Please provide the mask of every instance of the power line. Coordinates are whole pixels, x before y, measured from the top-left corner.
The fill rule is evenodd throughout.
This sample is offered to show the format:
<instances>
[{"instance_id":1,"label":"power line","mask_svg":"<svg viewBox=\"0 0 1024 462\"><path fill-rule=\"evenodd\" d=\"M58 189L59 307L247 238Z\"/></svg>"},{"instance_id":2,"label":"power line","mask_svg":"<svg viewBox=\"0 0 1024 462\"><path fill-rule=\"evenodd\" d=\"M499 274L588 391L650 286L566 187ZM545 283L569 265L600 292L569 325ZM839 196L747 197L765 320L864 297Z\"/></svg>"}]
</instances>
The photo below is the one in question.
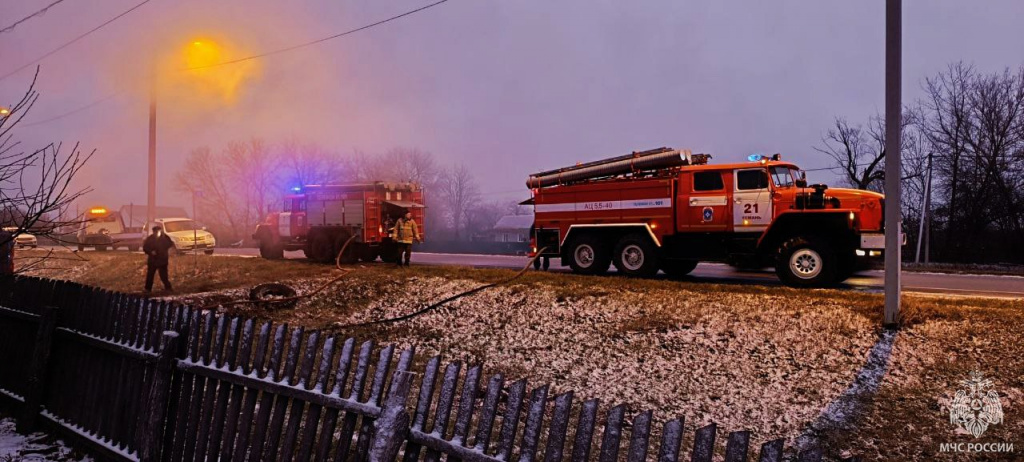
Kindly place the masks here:
<instances>
[{"instance_id":1,"label":"power line","mask_svg":"<svg viewBox=\"0 0 1024 462\"><path fill-rule=\"evenodd\" d=\"M0 33L3 33L11 31L17 26L24 22L29 20L32 18L46 13L48 9L64 1L65 0L57 0L43 8L25 17L2 29L0 29Z\"/></svg>"},{"instance_id":2,"label":"power line","mask_svg":"<svg viewBox=\"0 0 1024 462\"><path fill-rule=\"evenodd\" d=\"M38 63L44 59L58 52L76 42L95 32L109 24L139 8L153 0L143 0L142 2L104 22L92 29L76 37L34 60L27 63L0 77L0 81L15 74L28 67Z\"/></svg>"},{"instance_id":3,"label":"power line","mask_svg":"<svg viewBox=\"0 0 1024 462\"><path fill-rule=\"evenodd\" d=\"M279 49L228 61L217 63L211 65L187 68L180 70L190 70L208 68L232 64L245 61L257 59L309 46L345 36L393 21L447 2L449 0L441 0L434 3L373 23L326 37ZM37 125L69 116L88 109L110 99L121 92L104 97L72 110L53 117L24 125L27 126ZM0 80L24 68L22 67L0 78ZM131 9L135 9L152 0L146 0ZM36 62L57 51L55 50L36 61Z\"/></svg>"},{"instance_id":4,"label":"power line","mask_svg":"<svg viewBox=\"0 0 1024 462\"><path fill-rule=\"evenodd\" d=\"M119 91L108 95L98 100L96 100L86 105L65 113L45 119L29 123L24 124L25 127L29 127L46 123L67 117L86 110L103 103L123 93L123 91Z\"/></svg>"},{"instance_id":5,"label":"power line","mask_svg":"<svg viewBox=\"0 0 1024 462\"><path fill-rule=\"evenodd\" d=\"M334 39L342 37L368 29L420 12L447 2L449 0L441 0L434 3L370 24L326 37L262 53L241 58L207 65L186 68L182 70L192 70L216 67L257 59L298 49L328 41Z\"/></svg>"}]
</instances>

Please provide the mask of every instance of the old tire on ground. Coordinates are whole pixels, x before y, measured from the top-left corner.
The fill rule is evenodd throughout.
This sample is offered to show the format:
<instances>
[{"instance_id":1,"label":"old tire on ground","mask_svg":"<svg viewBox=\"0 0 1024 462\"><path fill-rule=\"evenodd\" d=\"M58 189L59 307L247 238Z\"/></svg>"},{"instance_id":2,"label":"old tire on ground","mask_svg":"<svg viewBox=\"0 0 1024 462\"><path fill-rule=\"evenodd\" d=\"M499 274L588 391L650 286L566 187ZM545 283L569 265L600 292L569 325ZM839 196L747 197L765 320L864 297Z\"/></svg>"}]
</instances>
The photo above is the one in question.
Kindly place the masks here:
<instances>
[{"instance_id":1,"label":"old tire on ground","mask_svg":"<svg viewBox=\"0 0 1024 462\"><path fill-rule=\"evenodd\" d=\"M693 271L696 267L698 263L696 260L664 260L661 264L661 270L670 278L675 279L679 279L684 277Z\"/></svg>"},{"instance_id":2,"label":"old tire on ground","mask_svg":"<svg viewBox=\"0 0 1024 462\"><path fill-rule=\"evenodd\" d=\"M608 251L607 246L596 236L583 234L577 237L568 245L568 257L569 265L574 273L589 275L593 275L602 274L606 272L611 261L611 256Z\"/></svg>"},{"instance_id":3,"label":"old tire on ground","mask_svg":"<svg viewBox=\"0 0 1024 462\"><path fill-rule=\"evenodd\" d=\"M659 268L659 258L656 247L648 236L637 233L624 236L617 244L613 253L613 263L619 272L631 277L649 277L655 275Z\"/></svg>"},{"instance_id":4,"label":"old tire on ground","mask_svg":"<svg viewBox=\"0 0 1024 462\"><path fill-rule=\"evenodd\" d=\"M329 236L323 233L317 233L312 239L310 245L311 255L308 256L315 261L322 263L333 263L335 255L334 250L334 245Z\"/></svg>"},{"instance_id":5,"label":"old tire on ground","mask_svg":"<svg viewBox=\"0 0 1024 462\"><path fill-rule=\"evenodd\" d=\"M828 287L836 284L840 263L833 250L824 239L813 237L795 237L787 240L779 247L776 262L776 273L782 282L792 287Z\"/></svg>"},{"instance_id":6,"label":"old tire on ground","mask_svg":"<svg viewBox=\"0 0 1024 462\"><path fill-rule=\"evenodd\" d=\"M297 293L293 288L287 285L278 283L267 283L254 286L249 293L249 300L256 302L257 306L267 309L286 309L294 307L298 300L290 300L277 303L271 302L276 299L282 299L295 297Z\"/></svg>"}]
</instances>

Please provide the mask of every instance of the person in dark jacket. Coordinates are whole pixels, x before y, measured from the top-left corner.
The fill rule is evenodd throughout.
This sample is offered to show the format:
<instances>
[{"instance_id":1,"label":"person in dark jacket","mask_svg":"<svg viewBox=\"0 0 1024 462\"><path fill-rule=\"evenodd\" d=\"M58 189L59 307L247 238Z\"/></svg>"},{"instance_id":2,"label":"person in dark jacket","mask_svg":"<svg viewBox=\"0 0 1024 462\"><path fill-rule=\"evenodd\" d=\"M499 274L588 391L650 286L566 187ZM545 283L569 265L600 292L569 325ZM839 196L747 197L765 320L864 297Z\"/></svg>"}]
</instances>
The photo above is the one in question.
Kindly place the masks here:
<instances>
[{"instance_id":1,"label":"person in dark jacket","mask_svg":"<svg viewBox=\"0 0 1024 462\"><path fill-rule=\"evenodd\" d=\"M172 287L168 277L169 250L174 248L174 244L170 237L163 233L161 226L153 226L151 235L147 236L143 244L143 249L147 256L147 273L145 285L145 293L151 292L154 281L155 272L159 272L162 283L166 291L171 291Z\"/></svg>"}]
</instances>

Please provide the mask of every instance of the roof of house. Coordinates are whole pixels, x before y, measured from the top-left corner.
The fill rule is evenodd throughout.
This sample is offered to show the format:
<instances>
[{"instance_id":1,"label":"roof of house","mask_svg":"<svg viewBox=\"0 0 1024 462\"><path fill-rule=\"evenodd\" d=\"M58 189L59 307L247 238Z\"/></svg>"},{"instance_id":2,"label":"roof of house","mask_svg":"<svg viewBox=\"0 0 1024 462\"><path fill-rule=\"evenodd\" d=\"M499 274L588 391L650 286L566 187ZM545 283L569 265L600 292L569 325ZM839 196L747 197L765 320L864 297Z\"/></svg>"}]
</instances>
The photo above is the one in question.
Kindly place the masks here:
<instances>
[{"instance_id":1,"label":"roof of house","mask_svg":"<svg viewBox=\"0 0 1024 462\"><path fill-rule=\"evenodd\" d=\"M509 230L528 230L534 223L534 215L508 215L500 218L494 227L494 229Z\"/></svg>"},{"instance_id":2,"label":"roof of house","mask_svg":"<svg viewBox=\"0 0 1024 462\"><path fill-rule=\"evenodd\" d=\"M123 205L119 210L125 223L132 222L127 226L144 226L147 214L147 205ZM180 207L162 206L157 206L154 215L156 218L169 217L190 217L184 208Z\"/></svg>"}]
</instances>

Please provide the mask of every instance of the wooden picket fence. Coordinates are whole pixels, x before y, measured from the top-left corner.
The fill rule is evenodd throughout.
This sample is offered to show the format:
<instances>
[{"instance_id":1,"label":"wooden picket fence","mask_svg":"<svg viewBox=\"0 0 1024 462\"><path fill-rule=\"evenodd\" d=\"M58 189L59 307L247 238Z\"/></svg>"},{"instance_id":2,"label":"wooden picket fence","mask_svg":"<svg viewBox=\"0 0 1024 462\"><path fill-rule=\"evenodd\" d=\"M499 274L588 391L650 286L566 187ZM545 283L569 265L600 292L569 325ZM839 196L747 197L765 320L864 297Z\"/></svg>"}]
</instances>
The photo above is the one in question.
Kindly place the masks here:
<instances>
[{"instance_id":1,"label":"wooden picket fence","mask_svg":"<svg viewBox=\"0 0 1024 462\"><path fill-rule=\"evenodd\" d=\"M688 451L690 461L822 461L821 450L784 451L784 440L770 441L750 450L750 432L735 430L716 442L719 432L714 424L698 429L686 446L682 417L670 420L655 431L653 411L629 414L625 405L610 407L600 419L597 399L575 404L573 391L550 397L548 385L529 389L525 379L506 384L500 373L488 378L482 389L483 371L480 366L465 368L458 362L443 364L438 356L417 365L413 348L402 351L324 332L233 317L60 281L20 277L0 281L0 400L13 404L21 428L28 431L40 425L84 445L101 460L180 461L396 461L414 461L525 462L540 460L547 462L679 461ZM419 390L414 407L408 406L416 384ZM652 435L661 437L652 448Z\"/></svg>"}]
</instances>

